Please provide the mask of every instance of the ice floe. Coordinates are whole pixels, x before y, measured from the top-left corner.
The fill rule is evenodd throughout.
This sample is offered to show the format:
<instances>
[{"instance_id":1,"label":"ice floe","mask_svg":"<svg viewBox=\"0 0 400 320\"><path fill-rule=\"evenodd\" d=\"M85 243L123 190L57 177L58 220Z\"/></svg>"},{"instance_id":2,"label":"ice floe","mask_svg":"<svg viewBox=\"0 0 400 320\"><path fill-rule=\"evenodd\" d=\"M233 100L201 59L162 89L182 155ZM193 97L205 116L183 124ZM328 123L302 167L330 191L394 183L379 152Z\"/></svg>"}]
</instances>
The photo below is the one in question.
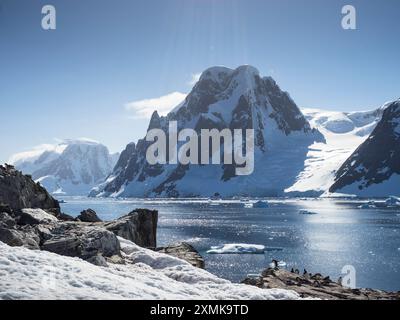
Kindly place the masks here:
<instances>
[{"instance_id":1,"label":"ice floe","mask_svg":"<svg viewBox=\"0 0 400 320\"><path fill-rule=\"evenodd\" d=\"M207 251L207 253L212 254L262 254L266 251L266 247L264 245L248 244L223 244L225 245L217 246L212 246L210 250Z\"/></svg>"}]
</instances>

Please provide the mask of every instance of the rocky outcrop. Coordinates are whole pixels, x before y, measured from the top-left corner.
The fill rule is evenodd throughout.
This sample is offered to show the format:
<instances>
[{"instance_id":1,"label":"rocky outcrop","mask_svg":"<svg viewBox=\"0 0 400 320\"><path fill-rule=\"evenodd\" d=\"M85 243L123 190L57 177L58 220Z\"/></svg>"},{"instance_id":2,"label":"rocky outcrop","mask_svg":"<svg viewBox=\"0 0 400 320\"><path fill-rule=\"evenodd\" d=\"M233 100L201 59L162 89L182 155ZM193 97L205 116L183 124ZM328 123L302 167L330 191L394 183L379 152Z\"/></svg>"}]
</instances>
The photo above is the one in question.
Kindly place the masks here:
<instances>
[{"instance_id":1,"label":"rocky outcrop","mask_svg":"<svg viewBox=\"0 0 400 320\"><path fill-rule=\"evenodd\" d=\"M335 175L335 181L328 191L332 192L355 194L361 196L387 196L392 193L396 194L398 191L398 183L400 172L400 99L387 105L383 112L382 118L366 141L360 145L348 159L344 162Z\"/></svg>"},{"instance_id":2,"label":"rocky outcrop","mask_svg":"<svg viewBox=\"0 0 400 320\"><path fill-rule=\"evenodd\" d=\"M58 218L57 218L53 215L52 215L41 209L23 209L17 214L18 216L18 224L23 225L35 225L51 223L58 222Z\"/></svg>"},{"instance_id":3,"label":"rocky outcrop","mask_svg":"<svg viewBox=\"0 0 400 320\"><path fill-rule=\"evenodd\" d=\"M400 300L400 292L387 292L378 290L366 289L352 289L344 287L341 283L332 281L329 277L325 277L318 273L313 275L304 271L302 275L295 271L291 272L283 269L275 268L269 268L264 270L260 276L255 278L247 278L241 282L243 283L267 289L275 288L292 290L298 293L302 297L306 297L333 300Z\"/></svg>"},{"instance_id":4,"label":"rocky outcrop","mask_svg":"<svg viewBox=\"0 0 400 320\"><path fill-rule=\"evenodd\" d=\"M100 227L92 225L86 225L82 223L66 222L64 223L47 227L44 232L42 230L42 237L45 239L41 245L41 249L62 255L81 258L90 262L101 265L105 265L106 258L110 258L114 256L120 256L120 244L115 234Z\"/></svg>"},{"instance_id":5,"label":"rocky outcrop","mask_svg":"<svg viewBox=\"0 0 400 320\"><path fill-rule=\"evenodd\" d=\"M90 209L85 209L87 210L82 211L78 217L75 219L82 222L102 222L102 220L98 217L96 212L94 210Z\"/></svg>"},{"instance_id":6,"label":"rocky outcrop","mask_svg":"<svg viewBox=\"0 0 400 320\"><path fill-rule=\"evenodd\" d=\"M0 164L0 204L2 203L8 205L11 209L16 210L28 208L54 209L59 211L60 207L58 201L51 197L47 191L39 184L34 182L30 176L24 175L13 167L8 165L2 166Z\"/></svg>"},{"instance_id":7,"label":"rocky outcrop","mask_svg":"<svg viewBox=\"0 0 400 320\"><path fill-rule=\"evenodd\" d=\"M97 265L106 266L108 262L115 263L123 263L120 251L120 244L117 236L125 238L141 246L154 248L156 244L156 233L158 212L144 209L138 209L123 217L114 221L106 222L63 221L50 213L40 209L31 209L13 210L7 206L0 206L0 241L12 246L23 246L31 249L48 251L62 255L80 258ZM93 217L94 210L89 217Z\"/></svg>"},{"instance_id":8,"label":"rocky outcrop","mask_svg":"<svg viewBox=\"0 0 400 320\"><path fill-rule=\"evenodd\" d=\"M131 241L138 245L142 247L149 248L156 248L156 240L158 216L158 211L154 210L140 209L136 209L127 215L113 221L104 223L103 225L105 229L112 232L116 235Z\"/></svg>"},{"instance_id":9,"label":"rocky outcrop","mask_svg":"<svg viewBox=\"0 0 400 320\"><path fill-rule=\"evenodd\" d=\"M156 251L170 255L186 261L192 265L196 267L204 269L205 265L204 259L202 257L194 247L187 243L183 242L181 243L173 244L165 247L161 247L156 249Z\"/></svg>"}]
</instances>

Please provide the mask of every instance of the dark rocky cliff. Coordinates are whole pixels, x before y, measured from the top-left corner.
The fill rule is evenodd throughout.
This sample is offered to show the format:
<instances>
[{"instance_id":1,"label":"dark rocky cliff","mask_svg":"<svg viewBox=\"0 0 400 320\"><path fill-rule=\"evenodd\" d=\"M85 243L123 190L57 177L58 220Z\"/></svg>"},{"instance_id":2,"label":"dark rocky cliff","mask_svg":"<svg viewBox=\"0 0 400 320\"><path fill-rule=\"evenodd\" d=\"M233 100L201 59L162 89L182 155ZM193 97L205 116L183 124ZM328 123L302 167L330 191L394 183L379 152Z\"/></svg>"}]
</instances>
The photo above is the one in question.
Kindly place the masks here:
<instances>
[{"instance_id":1,"label":"dark rocky cliff","mask_svg":"<svg viewBox=\"0 0 400 320\"><path fill-rule=\"evenodd\" d=\"M31 177L27 175L23 175L20 171L16 170L13 166L6 165L4 166L0 166L0 203L6 204L12 209L16 210L26 208L54 209L59 210L60 208L58 201L51 197L49 193L39 184L34 182Z\"/></svg>"}]
</instances>

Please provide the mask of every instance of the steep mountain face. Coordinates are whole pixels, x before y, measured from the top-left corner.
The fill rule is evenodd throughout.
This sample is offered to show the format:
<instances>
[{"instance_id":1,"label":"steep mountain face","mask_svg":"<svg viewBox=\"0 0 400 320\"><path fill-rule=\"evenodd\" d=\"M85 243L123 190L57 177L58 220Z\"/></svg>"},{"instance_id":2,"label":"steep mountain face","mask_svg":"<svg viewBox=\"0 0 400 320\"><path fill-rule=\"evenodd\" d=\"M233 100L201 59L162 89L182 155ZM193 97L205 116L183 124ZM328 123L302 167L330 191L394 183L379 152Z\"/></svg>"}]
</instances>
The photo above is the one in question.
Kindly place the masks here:
<instances>
[{"instance_id":1,"label":"steep mountain face","mask_svg":"<svg viewBox=\"0 0 400 320\"><path fill-rule=\"evenodd\" d=\"M400 182L400 99L386 106L381 119L366 141L359 146L355 151L344 163L336 173L335 180L329 191L362 196L385 196L399 192Z\"/></svg>"},{"instance_id":2,"label":"steep mountain face","mask_svg":"<svg viewBox=\"0 0 400 320\"><path fill-rule=\"evenodd\" d=\"M204 165L183 165L179 164L151 165L146 161L146 150L151 143L143 139L128 145L122 153L114 171L106 181L92 191L91 196L150 197L172 197L211 196L217 194L224 196L244 195L263 196L279 195L287 188L293 184L303 167L309 146L316 141L323 142L324 138L319 131L312 128L288 93L282 91L272 78L268 77L261 78L257 70L250 66L242 66L234 70L222 67L214 67L206 70L185 100L165 117L160 117L155 111L151 119L148 130L156 128L161 129L168 135L168 126L171 121L177 121L178 131L188 127L199 133L201 129L254 129L254 172L247 176L237 176L235 172L236 164Z\"/></svg>"},{"instance_id":3,"label":"steep mountain face","mask_svg":"<svg viewBox=\"0 0 400 320\"><path fill-rule=\"evenodd\" d=\"M94 186L102 182L111 173L116 160L116 155L111 155L106 147L94 141L83 139L77 140L67 140L55 146L47 146L42 150L37 150L16 155L11 158L11 162L20 170L26 174L31 174L33 179L45 187L50 193L62 195L87 195Z\"/></svg>"}]
</instances>

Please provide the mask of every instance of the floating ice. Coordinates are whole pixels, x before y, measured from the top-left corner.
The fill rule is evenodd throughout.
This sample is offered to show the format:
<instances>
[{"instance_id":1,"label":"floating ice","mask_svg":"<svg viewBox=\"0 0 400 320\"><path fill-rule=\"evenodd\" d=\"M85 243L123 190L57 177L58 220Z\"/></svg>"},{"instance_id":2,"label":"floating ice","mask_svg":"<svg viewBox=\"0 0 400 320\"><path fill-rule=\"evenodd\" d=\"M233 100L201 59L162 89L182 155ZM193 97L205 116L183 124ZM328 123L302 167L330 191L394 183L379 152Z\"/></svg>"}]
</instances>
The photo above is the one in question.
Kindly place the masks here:
<instances>
[{"instance_id":1,"label":"floating ice","mask_svg":"<svg viewBox=\"0 0 400 320\"><path fill-rule=\"evenodd\" d=\"M262 254L264 253L266 249L264 245L246 244L224 244L226 245L218 246L212 246L210 250L207 251L207 253L212 254Z\"/></svg>"},{"instance_id":2,"label":"floating ice","mask_svg":"<svg viewBox=\"0 0 400 320\"><path fill-rule=\"evenodd\" d=\"M359 209L367 209L376 208L375 202L373 201L371 201L367 203L364 203L358 206Z\"/></svg>"},{"instance_id":3,"label":"floating ice","mask_svg":"<svg viewBox=\"0 0 400 320\"><path fill-rule=\"evenodd\" d=\"M254 208L267 208L269 207L269 203L266 201L258 201L252 204L253 209Z\"/></svg>"},{"instance_id":4,"label":"floating ice","mask_svg":"<svg viewBox=\"0 0 400 320\"><path fill-rule=\"evenodd\" d=\"M299 213L299 214L306 215L314 215L318 213L306 210L302 209L304 210L300 210Z\"/></svg>"},{"instance_id":5,"label":"floating ice","mask_svg":"<svg viewBox=\"0 0 400 320\"><path fill-rule=\"evenodd\" d=\"M385 203L387 206L391 206L400 207L400 198L394 196L390 196L385 202Z\"/></svg>"},{"instance_id":6,"label":"floating ice","mask_svg":"<svg viewBox=\"0 0 400 320\"><path fill-rule=\"evenodd\" d=\"M287 265L288 264L284 261L278 261L277 264L278 267L286 267ZM269 267L274 268L275 268L275 262L274 264L273 262L269 264Z\"/></svg>"}]
</instances>

